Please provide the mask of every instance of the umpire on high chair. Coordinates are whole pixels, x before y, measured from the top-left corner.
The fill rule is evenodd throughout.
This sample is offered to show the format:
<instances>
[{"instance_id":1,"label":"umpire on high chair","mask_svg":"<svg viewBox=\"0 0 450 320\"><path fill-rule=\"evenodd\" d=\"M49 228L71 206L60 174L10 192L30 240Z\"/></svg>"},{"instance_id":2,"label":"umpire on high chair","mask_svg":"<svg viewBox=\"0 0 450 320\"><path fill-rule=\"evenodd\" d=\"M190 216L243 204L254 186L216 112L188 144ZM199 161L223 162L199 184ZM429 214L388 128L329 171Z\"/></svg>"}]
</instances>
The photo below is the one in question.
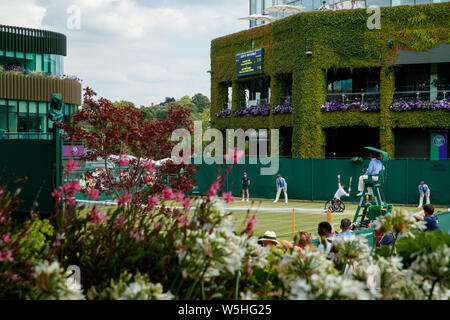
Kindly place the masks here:
<instances>
[{"instance_id":1,"label":"umpire on high chair","mask_svg":"<svg viewBox=\"0 0 450 320\"><path fill-rule=\"evenodd\" d=\"M367 170L363 176L362 174L359 178L358 188L359 194L358 192L357 196L361 196L364 190L364 179L368 179L369 175L372 176L372 180L374 181L378 181L380 171L384 170L385 169L383 165L380 160L379 160L372 154L370 154L370 162Z\"/></svg>"}]
</instances>

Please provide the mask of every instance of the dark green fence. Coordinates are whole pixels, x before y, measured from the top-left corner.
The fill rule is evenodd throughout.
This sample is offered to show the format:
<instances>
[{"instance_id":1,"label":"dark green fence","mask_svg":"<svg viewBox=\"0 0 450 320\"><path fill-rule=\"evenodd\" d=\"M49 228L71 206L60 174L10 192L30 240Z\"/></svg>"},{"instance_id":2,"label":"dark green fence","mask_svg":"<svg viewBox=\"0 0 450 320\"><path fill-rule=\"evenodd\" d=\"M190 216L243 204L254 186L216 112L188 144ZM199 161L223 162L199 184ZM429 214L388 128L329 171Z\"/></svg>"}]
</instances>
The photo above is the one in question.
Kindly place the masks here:
<instances>
[{"instance_id":1,"label":"dark green fence","mask_svg":"<svg viewBox=\"0 0 450 320\"><path fill-rule=\"evenodd\" d=\"M0 184L6 183L11 186L14 182L14 176L24 177L25 176L29 179L23 185L19 185L22 190L19 198L23 201L16 212L29 213L34 201L39 203L38 211L42 213L48 213L52 212L54 203L51 194L55 186L56 166L55 140L51 140L0 140L0 148L1 152L0 163Z\"/></svg>"},{"instance_id":2,"label":"dark green fence","mask_svg":"<svg viewBox=\"0 0 450 320\"><path fill-rule=\"evenodd\" d=\"M290 199L313 200L325 201L332 198L337 188L337 175L341 174L341 183L348 186L350 176L353 177L351 195L349 199L343 198L344 201L356 202L360 199L356 197L357 191L358 178L365 170L368 164L368 160L363 163L356 164L347 159L302 159L280 158L279 173L285 178L288 185L288 194ZM389 160L387 167L387 181L384 187L385 195L388 202L404 204L418 204L418 185L422 179L427 183L431 191L431 202L436 205L450 205L450 161L410 160ZM261 165L249 165L247 159L246 164L236 164L226 181L224 190L231 191L236 196L241 196L241 181L243 172L247 172L251 181L250 190L251 197L260 198L275 198L275 182L276 176L260 176ZM215 165L201 165L196 175L196 180L201 193L206 192L213 181L217 177L219 166Z\"/></svg>"}]
</instances>

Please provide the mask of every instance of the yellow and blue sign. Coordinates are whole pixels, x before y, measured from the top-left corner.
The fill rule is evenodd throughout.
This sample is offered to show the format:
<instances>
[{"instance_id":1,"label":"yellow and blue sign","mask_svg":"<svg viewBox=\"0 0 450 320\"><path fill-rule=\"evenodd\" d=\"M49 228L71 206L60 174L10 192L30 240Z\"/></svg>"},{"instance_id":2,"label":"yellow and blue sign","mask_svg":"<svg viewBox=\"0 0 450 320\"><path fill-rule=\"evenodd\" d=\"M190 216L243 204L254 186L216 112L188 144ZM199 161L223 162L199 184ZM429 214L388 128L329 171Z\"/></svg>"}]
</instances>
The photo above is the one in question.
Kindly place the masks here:
<instances>
[{"instance_id":1,"label":"yellow and blue sign","mask_svg":"<svg viewBox=\"0 0 450 320\"><path fill-rule=\"evenodd\" d=\"M256 50L244 53L238 54L236 56L236 77L242 77L264 73L263 72L264 49L262 48Z\"/></svg>"}]
</instances>

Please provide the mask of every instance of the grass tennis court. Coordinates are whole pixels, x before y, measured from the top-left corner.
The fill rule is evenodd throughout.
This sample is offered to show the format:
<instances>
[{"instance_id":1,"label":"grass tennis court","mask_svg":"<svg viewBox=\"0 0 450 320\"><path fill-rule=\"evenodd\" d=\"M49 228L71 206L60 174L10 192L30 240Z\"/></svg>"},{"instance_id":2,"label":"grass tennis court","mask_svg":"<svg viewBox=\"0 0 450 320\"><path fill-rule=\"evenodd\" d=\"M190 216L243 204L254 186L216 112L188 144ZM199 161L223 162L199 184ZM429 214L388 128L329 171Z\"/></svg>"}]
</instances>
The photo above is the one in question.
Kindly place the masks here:
<instances>
[{"instance_id":1,"label":"grass tennis court","mask_svg":"<svg viewBox=\"0 0 450 320\"><path fill-rule=\"evenodd\" d=\"M250 216L255 215L258 223L255 227L254 236L260 236L267 230L275 231L278 239L292 240L292 227L293 215L292 208L298 208L295 212L295 232L304 231L312 233L314 237L317 236L317 227L320 222L327 221L327 217L326 213L321 211L325 203L319 202L290 201L285 205L284 200L274 204L271 200L256 200L248 202L241 202L239 198L233 203L229 204L228 211L233 213L233 218L237 230L242 230L245 226L243 222L249 210L242 210L236 208L248 208L250 211ZM357 204L351 203L346 203L346 208L345 212L332 214L332 224L338 232L341 219L346 218L353 219ZM419 208L412 206L394 206L407 209L410 212L420 212ZM442 210L447 210L447 208L442 208L436 207L436 212ZM300 209L305 209L311 211L305 211ZM275 210L279 207L280 211Z\"/></svg>"}]
</instances>

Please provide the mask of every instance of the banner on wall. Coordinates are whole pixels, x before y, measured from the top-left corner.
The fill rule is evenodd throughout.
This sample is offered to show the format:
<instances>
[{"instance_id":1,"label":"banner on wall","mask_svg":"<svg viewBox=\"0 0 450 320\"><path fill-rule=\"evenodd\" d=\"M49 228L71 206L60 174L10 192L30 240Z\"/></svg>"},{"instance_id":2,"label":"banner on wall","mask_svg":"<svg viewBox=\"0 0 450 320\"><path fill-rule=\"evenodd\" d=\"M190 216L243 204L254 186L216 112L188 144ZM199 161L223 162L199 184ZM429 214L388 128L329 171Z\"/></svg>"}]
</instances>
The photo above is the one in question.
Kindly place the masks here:
<instances>
[{"instance_id":1,"label":"banner on wall","mask_svg":"<svg viewBox=\"0 0 450 320\"><path fill-rule=\"evenodd\" d=\"M448 133L431 133L430 154L430 160L447 160L448 140Z\"/></svg>"},{"instance_id":2,"label":"banner on wall","mask_svg":"<svg viewBox=\"0 0 450 320\"><path fill-rule=\"evenodd\" d=\"M83 155L85 150L84 151L84 146L80 145L64 145L63 148L63 157L79 157Z\"/></svg>"}]
</instances>

